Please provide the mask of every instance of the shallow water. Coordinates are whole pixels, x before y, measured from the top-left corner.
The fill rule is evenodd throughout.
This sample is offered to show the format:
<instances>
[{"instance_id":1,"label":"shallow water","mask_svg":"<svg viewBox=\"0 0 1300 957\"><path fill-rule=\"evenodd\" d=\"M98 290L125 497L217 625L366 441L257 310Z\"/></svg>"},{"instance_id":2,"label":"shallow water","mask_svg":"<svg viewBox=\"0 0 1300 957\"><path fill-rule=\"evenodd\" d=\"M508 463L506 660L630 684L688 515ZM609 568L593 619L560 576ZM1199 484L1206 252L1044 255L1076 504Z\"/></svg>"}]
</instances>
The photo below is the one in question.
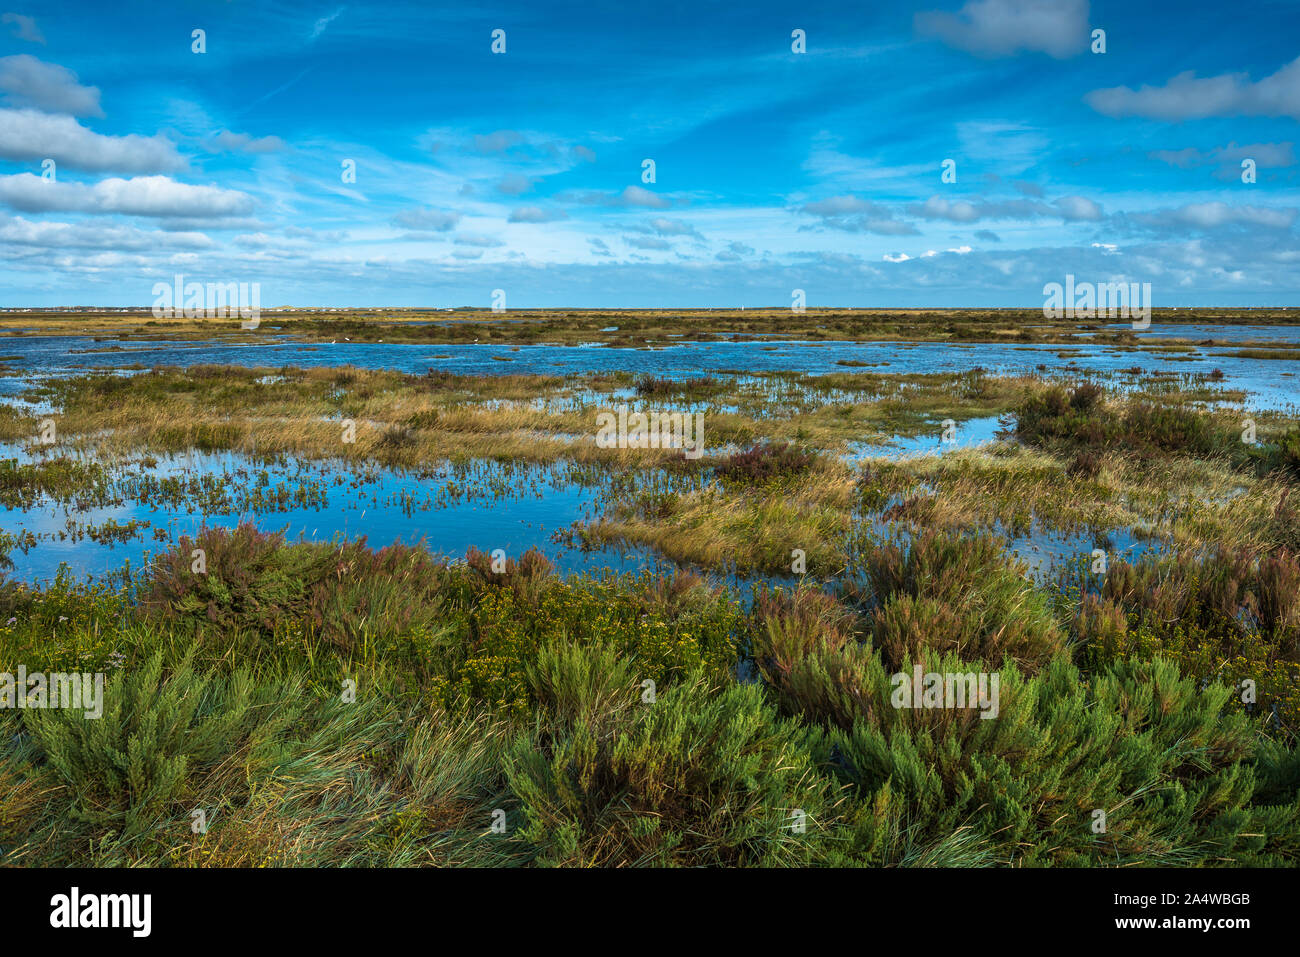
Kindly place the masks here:
<instances>
[{"instance_id":1,"label":"shallow water","mask_svg":"<svg viewBox=\"0 0 1300 957\"><path fill-rule=\"evenodd\" d=\"M205 525L231 527L243 519L254 519L262 530L283 530L290 540L324 541L366 535L371 546L424 542L433 552L459 558L471 546L516 557L532 546L545 552L562 574L671 568L671 564L648 549L608 547L588 551L572 547L557 533L598 516L602 490L565 473L565 466L526 469L484 462L417 475L372 467L360 474L341 464L284 461L270 466L236 454L195 454L127 465L103 498L72 506L44 500L28 510L0 508L0 527L10 534L35 536L34 547L13 553L13 579L49 580L64 562L78 578L142 564L148 557ZM301 344L270 336L254 344L94 341L88 337L12 337L0 345L9 367L40 377L133 365L356 366L422 373L432 368L467 374L632 372L680 378L723 369L752 372L787 371L821 374L855 371L840 361L871 363L874 369L896 373L962 371L980 367L994 374L1029 372L1038 367L1108 372L1134 367L1183 373L1223 370L1222 387L1248 390L1248 408L1294 408L1300 361L1177 355L1100 345L1045 346L926 343L680 343L650 350L534 345L511 351L498 345ZM870 456L939 453L989 442L1004 424L992 416L959 423L954 442L943 442L941 425L928 434L881 443L853 443L847 452L851 462ZM1095 544L1091 534L1064 535L1039 529L1008 537L1008 545L1041 577L1062 563L1090 553ZM1300 327L1220 327L1200 325L1152 327L1150 337L1300 340ZM1149 547L1127 530L1116 530L1113 549L1138 554ZM26 376L0 377L0 394L12 402L26 384ZM24 462L27 454L12 446L0 453ZM170 499L159 492L167 482L175 493ZM748 581L789 581L758 575ZM720 580L747 584L725 573ZM127 526L120 539L112 529ZM103 351L118 343L124 351Z\"/></svg>"},{"instance_id":2,"label":"shallow water","mask_svg":"<svg viewBox=\"0 0 1300 957\"><path fill-rule=\"evenodd\" d=\"M1001 416L971 418L955 424L951 439L945 439L942 425L936 426L932 431L912 436L895 436L886 443L848 442L847 459L853 462L870 457L941 454L965 448L971 448L997 440L999 431L1014 425L1012 420L1004 421Z\"/></svg>"},{"instance_id":3,"label":"shallow water","mask_svg":"<svg viewBox=\"0 0 1300 957\"><path fill-rule=\"evenodd\" d=\"M551 559L560 575L671 571L679 566L646 547L615 545L583 549L569 532L601 513L605 490L570 472L566 462L550 466L508 466L486 461L432 469L422 474L371 466L279 460L264 463L236 453L190 453L151 460L133 459L111 465L107 479L68 502L45 496L29 509L0 506L0 528L27 544L12 550L10 579L31 583L51 581L63 565L77 578L101 578L126 566L139 570L155 555L205 527L230 527L251 520L264 532L282 532L289 541L327 542L364 536L372 547L422 543L434 553L457 559L472 547L488 553L501 548L511 559L534 547ZM994 528L1039 581L1098 546L1090 533L1063 534L1037 527L1015 534ZM758 583L794 585L795 577L690 568L745 595ZM1149 547L1128 530L1113 531L1105 550L1137 555ZM859 517L859 536L886 538L895 531L879 519ZM44 452L0 445L0 457L22 464L40 460Z\"/></svg>"},{"instance_id":4,"label":"shallow water","mask_svg":"<svg viewBox=\"0 0 1300 957\"><path fill-rule=\"evenodd\" d=\"M156 466L136 461L117 470L103 502L92 498L82 506L45 499L30 509L0 508L0 527L12 535L32 534L38 541L24 553L16 550L10 555L15 567L9 577L23 581L50 580L65 562L76 577L101 576L128 563L137 568L184 535L193 536L201 527L233 527L243 520L253 520L261 531L282 531L290 541L322 542L366 536L372 546L425 543L435 553L458 558L472 546L486 552L502 548L511 559L534 547L543 550L561 573L638 571L655 563L645 549L609 547L583 551L555 541L555 533L594 514L598 491L565 477L562 469L508 469L491 462L457 469L443 468L423 476L372 467L360 473L338 464L289 462L266 464L232 453L195 453L158 459ZM140 526L126 540L97 540L92 536L107 523ZM30 456L9 448L3 456L30 462Z\"/></svg>"},{"instance_id":5,"label":"shallow water","mask_svg":"<svg viewBox=\"0 0 1300 957\"><path fill-rule=\"evenodd\" d=\"M1133 330L1130 323L1117 324L1107 327L1115 331L1131 331L1140 338L1176 338L1200 341L1211 338L1226 342L1264 341L1286 343L1300 343L1300 326L1242 325L1217 325L1209 323L1183 324L1153 322L1149 329L1141 331Z\"/></svg>"},{"instance_id":6,"label":"shallow water","mask_svg":"<svg viewBox=\"0 0 1300 957\"><path fill-rule=\"evenodd\" d=\"M1203 349L1190 353L1168 353L1108 345L1079 343L1068 345L907 342L842 343L784 342L768 349L752 342L676 343L650 349L611 348L599 345L522 345L517 348L483 344L427 345L380 343L302 343L275 336L244 345L221 342L142 342L64 337L13 337L0 343L12 368L40 375L74 374L80 368L116 368L124 366L223 364L272 367L293 366L311 367L348 365L418 374L433 370L475 375L534 374L560 375L619 371L679 378L704 375L720 370L797 372L816 375L855 371L839 362L870 363L873 370L894 373L960 372L980 367L994 374L1022 374L1044 366L1048 371L1113 372L1137 366L1151 372L1208 373L1217 368L1224 374L1220 387L1249 391L1251 409L1293 409L1300 391L1300 359L1264 360L1209 354ZM19 378L0 379L0 395L14 395L23 388ZM1165 327L1149 337L1153 342L1168 334L1200 327ZM1291 327L1268 327L1273 338L1287 340ZM117 344L123 351L105 351Z\"/></svg>"}]
</instances>

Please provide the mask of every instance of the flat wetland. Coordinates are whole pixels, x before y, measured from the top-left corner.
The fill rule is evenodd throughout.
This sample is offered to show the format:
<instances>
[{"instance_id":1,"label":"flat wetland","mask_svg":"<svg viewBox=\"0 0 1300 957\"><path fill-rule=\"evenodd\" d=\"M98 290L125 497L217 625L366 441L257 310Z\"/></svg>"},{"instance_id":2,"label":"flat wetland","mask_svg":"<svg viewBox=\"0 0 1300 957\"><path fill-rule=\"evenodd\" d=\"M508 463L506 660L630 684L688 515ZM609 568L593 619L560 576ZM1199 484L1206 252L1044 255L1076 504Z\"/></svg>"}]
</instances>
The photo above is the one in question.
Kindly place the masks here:
<instances>
[{"instance_id":1,"label":"flat wetland","mask_svg":"<svg viewBox=\"0 0 1300 957\"><path fill-rule=\"evenodd\" d=\"M1293 866L1300 861L1300 392L1300 309L1156 310L1147 329L1111 319L1052 321L1033 310L809 310L265 310L255 330L231 320L154 320L147 311L0 311L0 670L107 672L111 710L93 732L59 711L0 710L0 865L446 865ZM999 714L893 705L893 675L913 671L1000 675ZM600 415L620 410L692 417L702 430L699 452L598 441ZM156 738L144 766L123 756L140 736ZM211 809L212 829L191 831L193 808Z\"/></svg>"}]
</instances>

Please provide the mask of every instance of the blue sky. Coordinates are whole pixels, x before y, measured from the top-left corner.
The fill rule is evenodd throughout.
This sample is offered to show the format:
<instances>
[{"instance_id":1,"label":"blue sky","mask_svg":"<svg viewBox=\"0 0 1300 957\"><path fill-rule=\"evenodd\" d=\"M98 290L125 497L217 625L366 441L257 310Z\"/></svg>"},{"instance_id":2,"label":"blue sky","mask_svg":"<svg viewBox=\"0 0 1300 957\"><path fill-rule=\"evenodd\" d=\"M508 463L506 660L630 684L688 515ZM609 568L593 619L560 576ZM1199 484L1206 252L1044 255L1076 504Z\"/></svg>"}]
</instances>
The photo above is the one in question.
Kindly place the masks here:
<instances>
[{"instance_id":1,"label":"blue sky","mask_svg":"<svg viewBox=\"0 0 1300 957\"><path fill-rule=\"evenodd\" d=\"M262 305L487 306L500 288L508 306L654 307L787 305L798 287L811 306L1042 305L1042 286L1072 273L1081 281L1151 282L1154 305L1300 305L1296 134L1300 113L1300 0L1142 3L1076 0L923 0L917 3L524 3L512 4L212 2L0 4L0 305L150 305L155 281L260 282ZM1255 160L1256 183L1242 183L1242 159ZM792 52L792 30L805 31L807 53ZM1091 51L1093 30L1105 30L1105 53ZM505 54L491 52L495 29L505 30ZM193 30L204 29L206 53L193 53ZM955 161L956 182L942 182L943 161ZM643 181L643 160L655 161L655 182ZM343 162L355 163L355 183L343 182Z\"/></svg>"}]
</instances>

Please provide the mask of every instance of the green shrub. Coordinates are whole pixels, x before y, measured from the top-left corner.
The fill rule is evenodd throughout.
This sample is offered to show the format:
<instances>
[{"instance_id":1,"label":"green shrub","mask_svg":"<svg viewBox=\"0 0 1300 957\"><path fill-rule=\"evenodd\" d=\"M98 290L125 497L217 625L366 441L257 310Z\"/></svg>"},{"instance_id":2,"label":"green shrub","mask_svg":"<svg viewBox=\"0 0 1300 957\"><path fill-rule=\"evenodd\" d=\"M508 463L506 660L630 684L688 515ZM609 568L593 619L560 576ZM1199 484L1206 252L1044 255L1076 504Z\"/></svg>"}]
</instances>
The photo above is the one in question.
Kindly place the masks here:
<instances>
[{"instance_id":1,"label":"green shrub","mask_svg":"<svg viewBox=\"0 0 1300 957\"><path fill-rule=\"evenodd\" d=\"M228 642L242 634L255 635L265 642L298 641L307 647L317 642L345 656L363 651L373 658L377 643L392 644L415 633L431 629L441 610L436 596L447 570L423 548L394 545L376 551L366 548L364 538L341 544L286 544L282 535L261 533L248 523L233 529L205 529L193 538L182 537L176 547L158 556L141 588L141 605L151 618L216 636L214 640ZM194 549L202 549L207 571L195 571Z\"/></svg>"},{"instance_id":2,"label":"green shrub","mask_svg":"<svg viewBox=\"0 0 1300 957\"><path fill-rule=\"evenodd\" d=\"M998 717L984 720L977 709L918 709L893 707L891 673L878 656L856 650L811 656L792 673L784 704L827 726L821 759L853 788L854 810L847 810L843 860L874 864L1133 865L1294 864L1300 854L1300 801L1273 779L1256 801L1257 778L1252 763L1257 739L1243 717L1222 715L1231 690L1214 684L1202 690L1168 661L1120 663L1086 681L1066 658L1057 658L1037 676L1025 677L1010 663L1000 669ZM954 656L923 658L926 671L967 672L981 667ZM1106 813L1104 834L1092 829L1097 809Z\"/></svg>"},{"instance_id":3,"label":"green shrub","mask_svg":"<svg viewBox=\"0 0 1300 957\"><path fill-rule=\"evenodd\" d=\"M1000 660L1007 655L1023 668L1034 671L1062 647L1064 638L1045 593L1030 582L1023 564L1009 557L1000 543L989 533L967 534L931 529L906 542L886 541L864 552L844 586L844 595L872 614L872 637L887 661L896 665L926 650L957 653L968 659Z\"/></svg>"},{"instance_id":4,"label":"green shrub","mask_svg":"<svg viewBox=\"0 0 1300 957\"><path fill-rule=\"evenodd\" d=\"M1121 451L1128 455L1151 455L1159 453L1205 454L1226 448L1236 448L1229 430L1207 415L1185 407L1134 399L1128 400L1117 410L1108 409L1101 404L1102 390L1094 384L1084 383L1070 390L1058 385L1027 394L1015 410L1017 436L1027 443L1044 446L1062 445L1070 448L1109 449Z\"/></svg>"},{"instance_id":5,"label":"green shrub","mask_svg":"<svg viewBox=\"0 0 1300 957\"><path fill-rule=\"evenodd\" d=\"M757 667L770 684L777 685L796 663L815 650L843 648L855 635L859 626L855 614L831 596L815 586L804 585L792 590L761 588L755 590L752 611L752 654Z\"/></svg>"},{"instance_id":6,"label":"green shrub","mask_svg":"<svg viewBox=\"0 0 1300 957\"><path fill-rule=\"evenodd\" d=\"M1184 673L1208 680L1218 680L1238 690L1229 707L1261 716L1269 730L1300 734L1300 558L1284 549L1261 557L1250 551L1217 549L1201 554L1180 553L1164 558L1145 556L1137 563L1113 562L1095 594L1085 591L1074 617L1072 632L1080 648L1080 659L1087 667L1100 668L1114 660L1147 659L1158 656L1178 662ZM1255 702L1243 700L1246 681L1254 682Z\"/></svg>"},{"instance_id":7,"label":"green shrub","mask_svg":"<svg viewBox=\"0 0 1300 957\"><path fill-rule=\"evenodd\" d=\"M433 686L434 700L457 713L485 705L522 717L529 712L530 695L527 677L529 668L544 648L576 644L589 648L611 648L634 666L637 681L653 680L661 688L687 672L700 669L720 678L734 666L744 616L732 603L715 601L681 607L674 616L645 602L625 581L572 579L565 581L549 580L535 590L488 586L476 594L468 619L469 635L439 663Z\"/></svg>"},{"instance_id":8,"label":"green shrub","mask_svg":"<svg viewBox=\"0 0 1300 957\"><path fill-rule=\"evenodd\" d=\"M548 866L776 866L806 863L825 838L831 787L812 765L797 725L780 719L764 704L761 689L751 686L720 687L697 675L660 694L654 704L638 705L615 732L582 723L544 749L524 739L508 760L508 782L521 802L524 824L521 836L536 848L536 863Z\"/></svg>"},{"instance_id":9,"label":"green shrub","mask_svg":"<svg viewBox=\"0 0 1300 957\"><path fill-rule=\"evenodd\" d=\"M218 682L196 676L187 660L164 679L161 654L141 666L115 674L104 689L103 716L92 720L76 709L31 709L24 711L25 724L37 744L70 792L70 811L76 818L95 823L119 822L129 834L150 826L185 794L187 776L200 766L213 764L233 749L232 742L252 729L252 688L248 675L238 674Z\"/></svg>"}]
</instances>

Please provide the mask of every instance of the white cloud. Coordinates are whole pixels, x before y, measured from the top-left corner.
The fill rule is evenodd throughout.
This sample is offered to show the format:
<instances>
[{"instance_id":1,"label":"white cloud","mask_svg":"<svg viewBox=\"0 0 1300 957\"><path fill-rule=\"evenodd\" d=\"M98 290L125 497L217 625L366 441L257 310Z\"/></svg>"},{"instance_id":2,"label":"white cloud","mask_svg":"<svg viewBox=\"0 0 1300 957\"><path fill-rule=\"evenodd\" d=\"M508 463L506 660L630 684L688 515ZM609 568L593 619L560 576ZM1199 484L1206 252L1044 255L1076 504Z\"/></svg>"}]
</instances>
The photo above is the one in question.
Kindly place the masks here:
<instances>
[{"instance_id":1,"label":"white cloud","mask_svg":"<svg viewBox=\"0 0 1300 957\"><path fill-rule=\"evenodd\" d=\"M111 178L89 185L59 181L49 181L29 173L0 177L0 203L28 212L56 211L160 217L180 216L198 218L237 216L248 213L253 207L253 198L241 192L210 186L196 186L177 182L165 176L136 177L131 179Z\"/></svg>"},{"instance_id":2,"label":"white cloud","mask_svg":"<svg viewBox=\"0 0 1300 957\"><path fill-rule=\"evenodd\" d=\"M468 246L482 248L494 248L506 245L503 241L497 238L480 234L467 233L465 234L459 234L454 238L453 243L459 246Z\"/></svg>"},{"instance_id":3,"label":"white cloud","mask_svg":"<svg viewBox=\"0 0 1300 957\"><path fill-rule=\"evenodd\" d=\"M671 201L653 192L638 186L628 186L621 193L613 194L592 191L563 193L555 198L562 200L587 205L598 205L616 207L667 208L673 205Z\"/></svg>"},{"instance_id":4,"label":"white cloud","mask_svg":"<svg viewBox=\"0 0 1300 957\"><path fill-rule=\"evenodd\" d=\"M989 201L983 200L974 201L950 200L936 195L931 197L923 204L914 204L908 207L909 214L928 219L936 219L959 223L972 223L984 220L1029 220L1058 217L1065 221L1095 221L1102 217L1101 205L1084 197L1076 196L1063 197L1049 203L1031 199L1016 199Z\"/></svg>"},{"instance_id":5,"label":"white cloud","mask_svg":"<svg viewBox=\"0 0 1300 957\"><path fill-rule=\"evenodd\" d=\"M634 248L645 250L660 251L668 251L672 249L672 245L667 240L649 237L635 236L625 236L623 238L625 243Z\"/></svg>"},{"instance_id":6,"label":"white cloud","mask_svg":"<svg viewBox=\"0 0 1300 957\"><path fill-rule=\"evenodd\" d=\"M917 232L914 226L906 222L894 219L892 211L872 202L850 195L841 195L808 203L798 208L799 212L820 218L822 227L853 232L864 232L882 235L911 235Z\"/></svg>"},{"instance_id":7,"label":"white cloud","mask_svg":"<svg viewBox=\"0 0 1300 957\"><path fill-rule=\"evenodd\" d=\"M344 12L345 7L341 7L332 13L315 21L309 35L309 40L315 40L322 34L334 20Z\"/></svg>"},{"instance_id":8,"label":"white cloud","mask_svg":"<svg viewBox=\"0 0 1300 957\"><path fill-rule=\"evenodd\" d=\"M459 214L430 209L416 209L403 211L394 216L392 221L397 226L415 231L436 232L445 232L454 228L461 218Z\"/></svg>"},{"instance_id":9,"label":"white cloud","mask_svg":"<svg viewBox=\"0 0 1300 957\"><path fill-rule=\"evenodd\" d=\"M210 238L200 232L166 232L140 229L132 226L97 223L36 222L19 217L0 218L0 242L51 249L109 249L125 251L151 251L163 248L209 249L214 245Z\"/></svg>"},{"instance_id":10,"label":"white cloud","mask_svg":"<svg viewBox=\"0 0 1300 957\"><path fill-rule=\"evenodd\" d=\"M934 11L917 13L913 23L920 34L935 37L952 46L980 56L996 57L1012 55L1022 50L1042 52L1059 59L1075 55L1086 49L1090 35L1088 19L1089 7L1087 0L970 0L956 13Z\"/></svg>"},{"instance_id":11,"label":"white cloud","mask_svg":"<svg viewBox=\"0 0 1300 957\"><path fill-rule=\"evenodd\" d=\"M508 196L518 196L533 189L533 181L528 177L516 173L505 176L497 185L498 191Z\"/></svg>"},{"instance_id":12,"label":"white cloud","mask_svg":"<svg viewBox=\"0 0 1300 957\"><path fill-rule=\"evenodd\" d=\"M0 57L0 88L10 106L35 108L44 112L82 116L103 117L99 88L81 85L75 73L57 64L47 63L27 54Z\"/></svg>"},{"instance_id":13,"label":"white cloud","mask_svg":"<svg viewBox=\"0 0 1300 957\"><path fill-rule=\"evenodd\" d=\"M1231 225L1257 226L1272 229L1287 229L1296 221L1297 209L1275 209L1252 206L1230 206L1221 202L1208 202L1132 215L1133 220L1145 225L1158 226L1190 227L1208 229Z\"/></svg>"},{"instance_id":14,"label":"white cloud","mask_svg":"<svg viewBox=\"0 0 1300 957\"><path fill-rule=\"evenodd\" d=\"M567 218L566 214L562 211L548 211L536 206L523 206L512 210L507 221L515 223L544 223Z\"/></svg>"},{"instance_id":15,"label":"white cloud","mask_svg":"<svg viewBox=\"0 0 1300 957\"><path fill-rule=\"evenodd\" d=\"M271 135L259 138L255 138L248 133L237 133L226 130L222 130L204 142L204 148L211 152L238 152L259 153L276 151L284 148L285 144L278 136Z\"/></svg>"},{"instance_id":16,"label":"white cloud","mask_svg":"<svg viewBox=\"0 0 1300 957\"><path fill-rule=\"evenodd\" d=\"M86 171L112 171L128 173L148 173L174 171L184 168L186 164L171 142L162 136L144 137L135 134L118 137L98 134L82 126L73 117L49 115L32 109L0 109L0 159L38 162L46 158L53 158L59 165Z\"/></svg>"},{"instance_id":17,"label":"white cloud","mask_svg":"<svg viewBox=\"0 0 1300 957\"><path fill-rule=\"evenodd\" d=\"M1101 206L1092 200L1079 196L1068 196L1059 198L1053 202L1062 218L1068 221L1093 221L1101 219L1102 215Z\"/></svg>"},{"instance_id":18,"label":"white cloud","mask_svg":"<svg viewBox=\"0 0 1300 957\"><path fill-rule=\"evenodd\" d=\"M1134 116L1171 121L1225 116L1286 116L1300 120L1300 57L1267 77L1253 83L1246 73L1223 74L1218 76L1197 78L1192 70L1178 74L1161 87L1143 85L1138 91L1123 86L1096 90L1085 95L1085 101L1097 111L1112 117Z\"/></svg>"},{"instance_id":19,"label":"white cloud","mask_svg":"<svg viewBox=\"0 0 1300 957\"><path fill-rule=\"evenodd\" d=\"M652 232L660 236L687 236L699 239L703 238L695 227L681 220L671 219L663 217L658 217L651 220L644 226L639 231Z\"/></svg>"}]
</instances>

